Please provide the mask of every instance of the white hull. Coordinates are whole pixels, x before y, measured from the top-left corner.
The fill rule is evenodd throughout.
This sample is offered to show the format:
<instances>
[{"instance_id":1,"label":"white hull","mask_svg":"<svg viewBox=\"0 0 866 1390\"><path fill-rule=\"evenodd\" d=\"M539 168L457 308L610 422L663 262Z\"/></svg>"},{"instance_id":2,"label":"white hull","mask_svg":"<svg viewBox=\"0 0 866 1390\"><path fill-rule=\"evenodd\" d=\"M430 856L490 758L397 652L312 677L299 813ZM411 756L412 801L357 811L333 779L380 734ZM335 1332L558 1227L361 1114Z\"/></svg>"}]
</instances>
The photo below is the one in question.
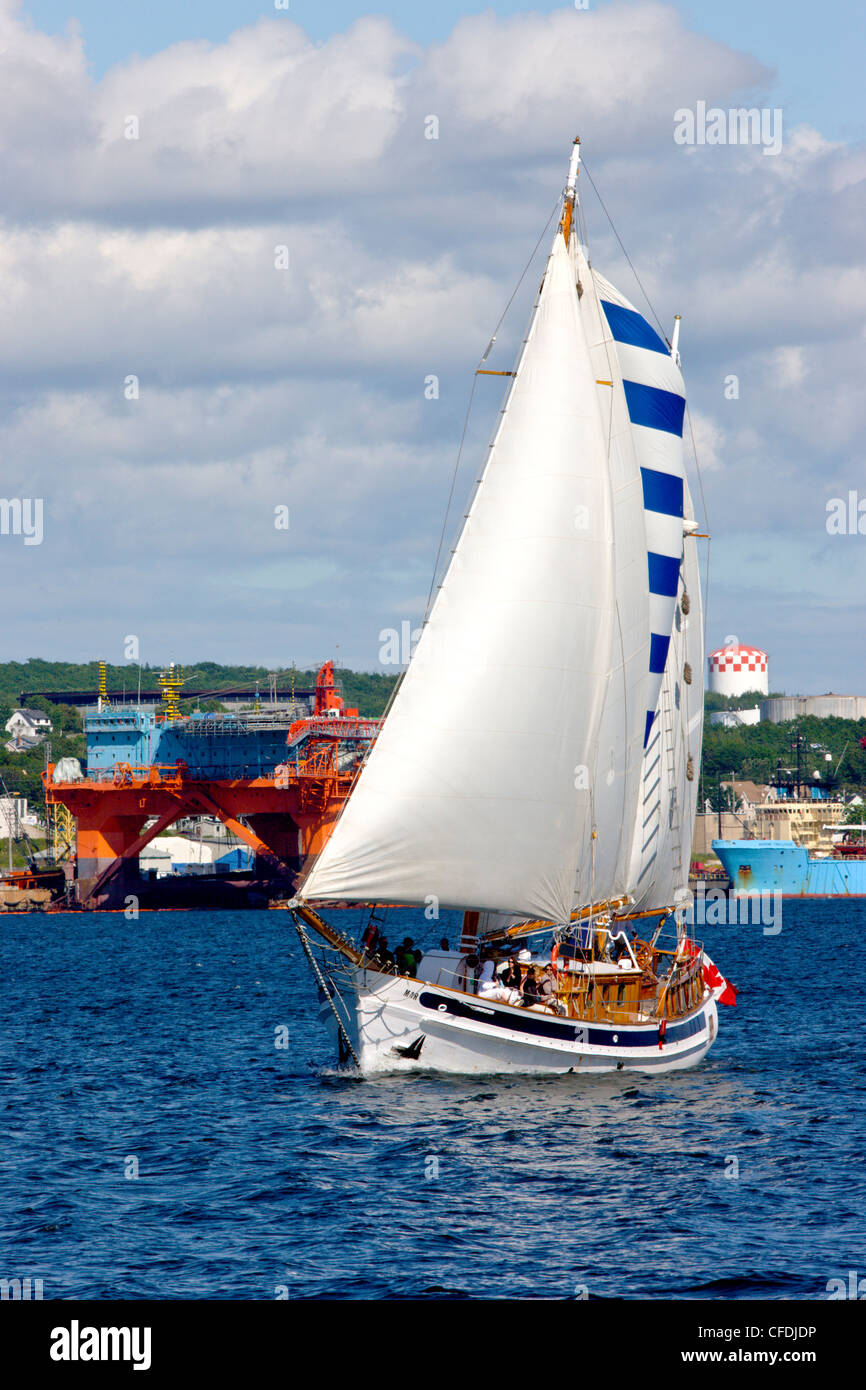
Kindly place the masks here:
<instances>
[{"instance_id":1,"label":"white hull","mask_svg":"<svg viewBox=\"0 0 866 1390\"><path fill-rule=\"evenodd\" d=\"M705 1056L717 1034L717 1010L713 991L706 989L700 1006L684 1018L669 1022L660 1040L658 1023L636 1025L584 1024L552 1014L513 1007L422 981L359 968L338 957L321 960L323 974L364 1075L393 1070L432 1070L455 1073L556 1073L617 1071L663 1072L693 1067ZM339 1046L342 1061L350 1060L329 1002L322 998L320 1016Z\"/></svg>"}]
</instances>

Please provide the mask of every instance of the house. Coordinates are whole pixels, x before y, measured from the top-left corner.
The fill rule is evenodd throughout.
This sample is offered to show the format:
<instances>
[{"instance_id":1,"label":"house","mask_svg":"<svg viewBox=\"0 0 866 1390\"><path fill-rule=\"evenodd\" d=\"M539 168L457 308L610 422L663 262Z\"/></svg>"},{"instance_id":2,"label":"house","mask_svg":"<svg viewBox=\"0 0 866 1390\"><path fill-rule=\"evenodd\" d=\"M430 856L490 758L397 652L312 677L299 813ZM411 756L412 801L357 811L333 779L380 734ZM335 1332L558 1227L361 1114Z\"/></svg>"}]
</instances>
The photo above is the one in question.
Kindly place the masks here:
<instances>
[{"instance_id":1,"label":"house","mask_svg":"<svg viewBox=\"0 0 866 1390\"><path fill-rule=\"evenodd\" d=\"M4 747L9 753L20 754L26 753L39 746L43 741L43 736L31 736L26 734L18 733L5 743Z\"/></svg>"},{"instance_id":2,"label":"house","mask_svg":"<svg viewBox=\"0 0 866 1390\"><path fill-rule=\"evenodd\" d=\"M52 731L52 723L48 716L40 710L26 709L16 709L5 724L6 731L13 736L13 742L26 738L37 741Z\"/></svg>"},{"instance_id":3,"label":"house","mask_svg":"<svg viewBox=\"0 0 866 1390\"><path fill-rule=\"evenodd\" d=\"M27 798L21 797L14 794L0 796L0 837L5 839L11 837L17 840L21 835L23 827L34 827L38 824L37 817L33 812L28 810Z\"/></svg>"},{"instance_id":4,"label":"house","mask_svg":"<svg viewBox=\"0 0 866 1390\"><path fill-rule=\"evenodd\" d=\"M765 785L759 785L752 781L745 779L738 779L734 782L722 781L721 786L724 791L730 790L733 796L735 811L750 820L754 819L754 812L755 808L773 799L773 789Z\"/></svg>"}]
</instances>

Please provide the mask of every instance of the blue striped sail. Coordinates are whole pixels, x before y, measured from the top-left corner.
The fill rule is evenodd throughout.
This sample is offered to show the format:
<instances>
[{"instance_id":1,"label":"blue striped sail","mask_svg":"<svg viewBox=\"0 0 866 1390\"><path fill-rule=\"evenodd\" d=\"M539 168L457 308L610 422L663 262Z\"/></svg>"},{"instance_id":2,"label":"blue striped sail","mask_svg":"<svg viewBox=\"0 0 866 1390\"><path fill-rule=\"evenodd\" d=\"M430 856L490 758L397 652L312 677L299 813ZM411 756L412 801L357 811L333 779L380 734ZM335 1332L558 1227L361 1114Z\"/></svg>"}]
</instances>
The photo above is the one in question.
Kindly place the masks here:
<instances>
[{"instance_id":1,"label":"blue striped sail","mask_svg":"<svg viewBox=\"0 0 866 1390\"><path fill-rule=\"evenodd\" d=\"M644 746L649 742L669 649L683 550L683 503L684 495L683 426L685 403L683 380L666 344L641 314L612 285L596 272L595 277L601 302L616 347L643 490L647 543L650 626L649 677Z\"/></svg>"}]
</instances>

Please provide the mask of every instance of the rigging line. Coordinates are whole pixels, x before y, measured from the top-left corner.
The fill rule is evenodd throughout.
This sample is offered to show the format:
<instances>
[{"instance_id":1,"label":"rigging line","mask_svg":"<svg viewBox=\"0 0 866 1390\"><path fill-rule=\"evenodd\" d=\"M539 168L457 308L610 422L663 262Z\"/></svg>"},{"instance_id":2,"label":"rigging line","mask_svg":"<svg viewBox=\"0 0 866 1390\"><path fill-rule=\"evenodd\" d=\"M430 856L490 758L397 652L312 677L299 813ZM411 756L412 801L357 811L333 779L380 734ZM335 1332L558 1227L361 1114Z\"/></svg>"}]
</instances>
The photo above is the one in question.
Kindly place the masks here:
<instances>
[{"instance_id":1,"label":"rigging line","mask_svg":"<svg viewBox=\"0 0 866 1390\"><path fill-rule=\"evenodd\" d=\"M458 476L462 460L462 454L477 386L477 373L474 373L471 389L450 487L429 590L422 625L426 624L431 609L438 571L445 539Z\"/></svg>"},{"instance_id":2,"label":"rigging line","mask_svg":"<svg viewBox=\"0 0 866 1390\"><path fill-rule=\"evenodd\" d=\"M583 243L589 251L589 236L585 213L582 202L582 199L576 198L577 216L577 229L579 235L582 226L583 234ZM591 265L588 255L587 260Z\"/></svg>"},{"instance_id":3,"label":"rigging line","mask_svg":"<svg viewBox=\"0 0 866 1390\"><path fill-rule=\"evenodd\" d=\"M685 411L688 418L690 437L692 452L695 462L695 467L698 480L705 523L707 531L710 530L708 510L707 509L701 469L697 452L693 424L687 398L686 399Z\"/></svg>"},{"instance_id":4,"label":"rigging line","mask_svg":"<svg viewBox=\"0 0 866 1390\"><path fill-rule=\"evenodd\" d=\"M454 469L441 533L422 625L426 625L430 612L455 489L477 383L477 376L474 372L473 381ZM561 204L562 196L558 195L543 229L502 313L489 343L481 359L482 364L487 359L499 329L516 295ZM375 747L373 740L365 750L356 769L349 792L339 808L334 824L334 830L340 821L351 799L351 795ZM396 680L380 717L380 730L391 710L406 674L408 664ZM296 891L301 894L311 870L306 870L297 884ZM525 337L521 346L521 354L525 346Z\"/></svg>"},{"instance_id":5,"label":"rigging line","mask_svg":"<svg viewBox=\"0 0 866 1390\"><path fill-rule=\"evenodd\" d=\"M701 468L697 452L693 424L687 398L686 397L685 410L688 421L691 445L699 487L706 531L708 540L706 558L704 586L702 608L702 625L705 632L708 607L710 564L710 549L711 543L709 517L707 508Z\"/></svg>"},{"instance_id":6,"label":"rigging line","mask_svg":"<svg viewBox=\"0 0 866 1390\"><path fill-rule=\"evenodd\" d=\"M429 616L448 525L458 475L462 460L462 456L477 384L477 374L473 374L473 381L460 440L434 566L433 573L422 625L426 622ZM497 322L489 343L481 359L481 363L486 361L501 326L517 294L555 215L559 209L562 200L559 194L552 210L525 266Z\"/></svg>"},{"instance_id":7,"label":"rigging line","mask_svg":"<svg viewBox=\"0 0 866 1390\"><path fill-rule=\"evenodd\" d=\"M305 930L293 912L293 921L303 949L306 956L324 996L327 1001L335 1019L339 1033L360 1071L360 1061L335 1006L331 992L328 990L321 972L312 952Z\"/></svg>"},{"instance_id":8,"label":"rigging line","mask_svg":"<svg viewBox=\"0 0 866 1390\"><path fill-rule=\"evenodd\" d=\"M585 172L596 195L603 211L608 220L625 258L644 297L652 315L659 327L665 342L668 341L667 334L641 281L609 212L604 202L584 160L581 160L582 171Z\"/></svg>"},{"instance_id":9,"label":"rigging line","mask_svg":"<svg viewBox=\"0 0 866 1390\"><path fill-rule=\"evenodd\" d=\"M421 626L425 626L429 618L451 510L477 384L477 373L473 373L473 380L454 467L427 600ZM544 227L495 327L494 332L480 360L481 364L486 361L502 323L513 301L562 202L562 195L558 195ZM380 724L383 724L393 705L406 673L405 668L396 680L380 718ZM372 751L372 743L365 752L358 770L359 776ZM336 816L339 821L346 802ZM525 345L524 337L521 350Z\"/></svg>"}]
</instances>

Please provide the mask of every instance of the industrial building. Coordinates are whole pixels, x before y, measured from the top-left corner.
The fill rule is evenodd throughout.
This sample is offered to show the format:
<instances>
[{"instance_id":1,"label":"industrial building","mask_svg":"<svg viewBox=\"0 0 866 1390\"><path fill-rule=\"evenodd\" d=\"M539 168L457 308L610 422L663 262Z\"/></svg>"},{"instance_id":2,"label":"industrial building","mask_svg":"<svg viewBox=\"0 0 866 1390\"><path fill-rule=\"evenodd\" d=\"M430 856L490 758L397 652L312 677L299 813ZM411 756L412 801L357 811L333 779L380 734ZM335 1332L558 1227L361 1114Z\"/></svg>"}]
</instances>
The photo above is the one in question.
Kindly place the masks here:
<instances>
[{"instance_id":1,"label":"industrial building","mask_svg":"<svg viewBox=\"0 0 866 1390\"><path fill-rule=\"evenodd\" d=\"M711 725L733 728L765 722L777 724L807 715L855 720L866 718L866 696L829 693L811 696L769 696L769 658L764 650L738 642L732 641L708 655L708 691L733 699L756 691L767 697L749 709L713 711L710 716Z\"/></svg>"},{"instance_id":2,"label":"industrial building","mask_svg":"<svg viewBox=\"0 0 866 1390\"><path fill-rule=\"evenodd\" d=\"M344 706L334 676L333 662L325 662L318 675L312 712L303 715L266 706L242 713L183 715L177 702L183 674L171 667L162 677L164 712L114 704L101 676L98 707L86 716L87 766L83 771L74 758L49 766L43 778L48 808L64 806L75 822L75 899L81 907L122 907L128 894L143 894L142 867L152 879L176 879L179 856L160 853L159 836L185 818L215 817L242 846L227 846L231 859L214 865L223 881L254 861L253 877L284 894L307 859L320 853L379 725ZM203 884L200 862L191 874Z\"/></svg>"},{"instance_id":3,"label":"industrial building","mask_svg":"<svg viewBox=\"0 0 866 1390\"><path fill-rule=\"evenodd\" d=\"M711 725L732 728L757 725L760 721L760 707L756 705L750 708L735 710L724 710L712 712L709 717Z\"/></svg>"}]
</instances>

